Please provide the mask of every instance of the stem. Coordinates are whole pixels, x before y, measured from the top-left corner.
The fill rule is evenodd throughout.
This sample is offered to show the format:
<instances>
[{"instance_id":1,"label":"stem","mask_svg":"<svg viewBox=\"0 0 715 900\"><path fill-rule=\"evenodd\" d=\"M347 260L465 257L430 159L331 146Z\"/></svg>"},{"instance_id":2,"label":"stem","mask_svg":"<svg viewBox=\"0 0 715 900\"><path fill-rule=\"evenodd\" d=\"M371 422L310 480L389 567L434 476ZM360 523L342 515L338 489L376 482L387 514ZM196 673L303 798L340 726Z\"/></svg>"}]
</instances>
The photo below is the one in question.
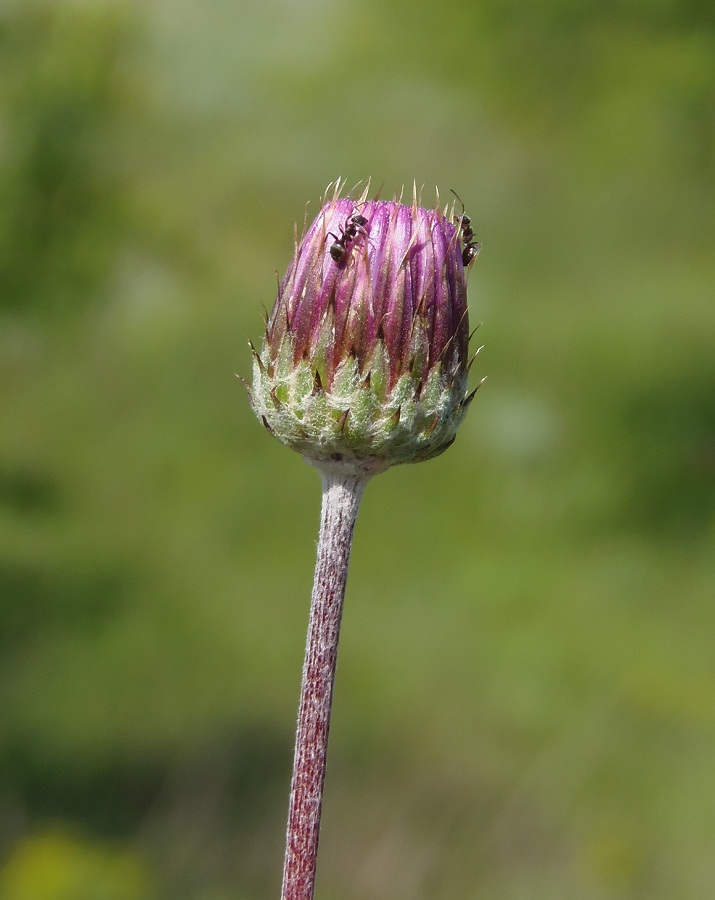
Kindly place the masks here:
<instances>
[{"instance_id":1,"label":"stem","mask_svg":"<svg viewBox=\"0 0 715 900\"><path fill-rule=\"evenodd\" d=\"M331 706L340 626L354 526L360 501L367 479L365 475L345 475L332 471L322 472L323 484L321 521L300 698L289 809L281 900L313 900Z\"/></svg>"}]
</instances>

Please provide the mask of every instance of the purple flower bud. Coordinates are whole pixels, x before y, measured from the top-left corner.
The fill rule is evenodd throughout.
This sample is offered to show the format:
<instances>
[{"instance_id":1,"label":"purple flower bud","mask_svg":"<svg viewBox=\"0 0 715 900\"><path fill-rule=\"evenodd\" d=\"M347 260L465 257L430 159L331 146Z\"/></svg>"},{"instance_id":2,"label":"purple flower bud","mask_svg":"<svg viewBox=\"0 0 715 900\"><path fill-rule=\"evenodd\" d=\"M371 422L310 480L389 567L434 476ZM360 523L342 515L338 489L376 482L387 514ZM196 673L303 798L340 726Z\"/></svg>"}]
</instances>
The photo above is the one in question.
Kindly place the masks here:
<instances>
[{"instance_id":1,"label":"purple flower bud","mask_svg":"<svg viewBox=\"0 0 715 900\"><path fill-rule=\"evenodd\" d=\"M253 408L266 427L286 444L298 450L316 464L337 463L363 470L378 470L397 463L431 458L448 447L473 395L466 392L469 336L466 271L478 252L468 219L448 218L440 211L389 201L341 198L336 196L326 203L303 237L278 291L260 355L254 352Z\"/></svg>"}]
</instances>

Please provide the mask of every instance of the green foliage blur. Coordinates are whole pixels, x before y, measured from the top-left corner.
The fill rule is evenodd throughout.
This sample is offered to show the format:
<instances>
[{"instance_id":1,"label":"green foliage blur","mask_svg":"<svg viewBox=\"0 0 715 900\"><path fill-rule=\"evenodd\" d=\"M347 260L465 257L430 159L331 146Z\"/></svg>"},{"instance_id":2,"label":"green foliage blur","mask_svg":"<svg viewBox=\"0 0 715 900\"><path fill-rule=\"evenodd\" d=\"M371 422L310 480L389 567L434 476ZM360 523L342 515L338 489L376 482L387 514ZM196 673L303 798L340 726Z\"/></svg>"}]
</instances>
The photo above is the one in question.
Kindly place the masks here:
<instances>
[{"instance_id":1,"label":"green foliage blur","mask_svg":"<svg viewBox=\"0 0 715 900\"><path fill-rule=\"evenodd\" d=\"M0 10L0 900L259 900L278 896L292 743L319 508L317 473L268 437L252 416L238 375L250 374L248 339L261 340L262 314L292 253L294 224L315 212L327 183L342 175L350 186L369 177L383 196L424 184L425 202L458 191L484 247L470 279L470 305L484 350L474 368L488 377L452 450L429 465L392 470L369 485L358 525L344 621L321 844L318 895L325 900L557 900L704 900L715 895L715 604L715 6L704 0L483 0L476 2L229 3L224 0L16 0Z\"/></svg>"}]
</instances>

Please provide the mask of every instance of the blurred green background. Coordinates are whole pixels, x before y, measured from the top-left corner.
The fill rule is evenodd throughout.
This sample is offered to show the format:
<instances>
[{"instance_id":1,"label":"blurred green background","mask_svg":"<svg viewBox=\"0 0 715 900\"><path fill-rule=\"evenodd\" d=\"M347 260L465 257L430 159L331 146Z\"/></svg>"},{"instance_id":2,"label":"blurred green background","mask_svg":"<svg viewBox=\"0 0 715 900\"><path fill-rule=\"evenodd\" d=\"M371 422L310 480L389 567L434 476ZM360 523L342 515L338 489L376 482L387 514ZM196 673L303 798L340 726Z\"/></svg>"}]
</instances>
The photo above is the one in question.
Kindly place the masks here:
<instances>
[{"instance_id":1,"label":"blurred green background","mask_svg":"<svg viewBox=\"0 0 715 900\"><path fill-rule=\"evenodd\" d=\"M413 182L461 194L484 248L469 281L472 320L485 347L476 376L489 375L452 450L429 465L392 470L369 485L357 527L338 672L318 882L322 900L711 899L715 887L715 8L709 0L501 0L378 2L180 0L0 2L0 900L260 900L278 896L290 763L320 499L317 473L269 437L253 418L236 374L249 374L250 350L292 252L293 230L338 175L351 185L370 176L386 197Z\"/></svg>"}]
</instances>

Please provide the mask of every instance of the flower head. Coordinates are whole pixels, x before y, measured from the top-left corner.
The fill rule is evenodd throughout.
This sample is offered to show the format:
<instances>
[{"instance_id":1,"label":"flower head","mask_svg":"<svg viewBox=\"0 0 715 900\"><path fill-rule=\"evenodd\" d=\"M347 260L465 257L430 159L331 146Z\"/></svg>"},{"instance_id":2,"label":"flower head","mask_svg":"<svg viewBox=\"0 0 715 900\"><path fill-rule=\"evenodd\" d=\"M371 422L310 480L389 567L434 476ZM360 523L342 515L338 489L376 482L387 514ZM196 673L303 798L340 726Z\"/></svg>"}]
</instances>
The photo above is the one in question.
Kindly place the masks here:
<instances>
[{"instance_id":1,"label":"flower head","mask_svg":"<svg viewBox=\"0 0 715 900\"><path fill-rule=\"evenodd\" d=\"M467 394L469 324L468 320L466 272L479 249L457 215L449 220L442 211L391 201L339 198L337 190L304 234L277 294L260 353L255 351L251 401L255 412L269 431L317 465L337 465L362 471L377 471L398 463L430 459L451 445L474 392Z\"/></svg>"}]
</instances>

